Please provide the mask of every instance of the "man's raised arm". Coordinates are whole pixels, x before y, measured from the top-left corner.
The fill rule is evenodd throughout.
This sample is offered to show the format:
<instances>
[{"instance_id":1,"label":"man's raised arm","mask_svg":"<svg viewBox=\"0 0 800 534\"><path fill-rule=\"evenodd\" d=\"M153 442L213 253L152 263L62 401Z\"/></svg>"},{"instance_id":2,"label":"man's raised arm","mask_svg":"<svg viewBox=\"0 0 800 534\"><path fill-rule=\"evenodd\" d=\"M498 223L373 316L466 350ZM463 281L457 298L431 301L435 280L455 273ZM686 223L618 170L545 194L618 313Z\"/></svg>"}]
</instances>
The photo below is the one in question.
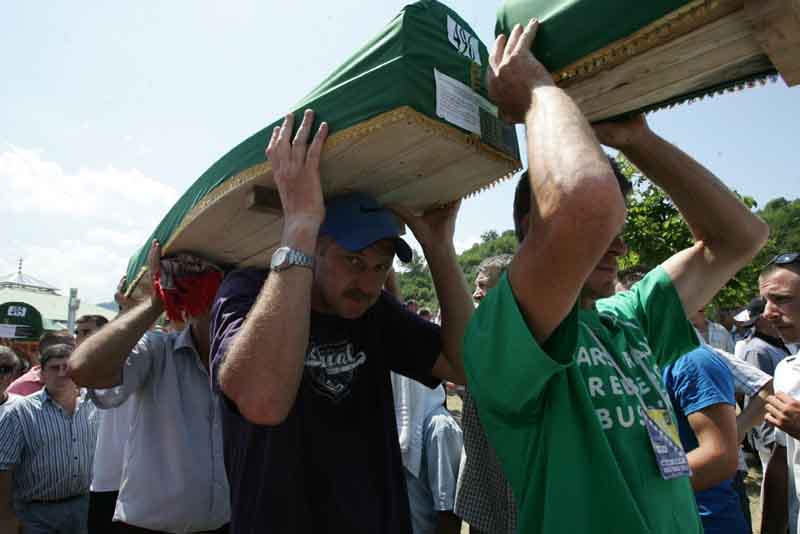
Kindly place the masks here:
<instances>
[{"instance_id":1,"label":"man's raised arm","mask_svg":"<svg viewBox=\"0 0 800 534\"><path fill-rule=\"evenodd\" d=\"M509 269L509 278L516 298L531 330L538 341L546 340L575 304L585 282L623 226L626 214L624 202L617 180L587 121L571 98L553 84L552 77L530 51L539 23L532 20L525 29L517 25L508 38L499 35L491 58L488 79L490 95L498 105L505 120L525 123L527 129L529 173L533 193L527 235Z\"/></svg>"},{"instance_id":2,"label":"man's raised arm","mask_svg":"<svg viewBox=\"0 0 800 534\"><path fill-rule=\"evenodd\" d=\"M435 363L432 374L438 378L451 381L457 384L466 384L462 353L463 339L467 325L474 310L471 295L464 276L458 263L453 241L457 213L460 206L460 201L419 216L413 215L411 211L400 207L392 208L411 229L422 248L431 273L441 309L442 325L442 353Z\"/></svg>"},{"instance_id":3,"label":"man's raised arm","mask_svg":"<svg viewBox=\"0 0 800 534\"><path fill-rule=\"evenodd\" d=\"M130 309L122 308L119 316L82 342L70 356L68 363L70 376L78 386L101 389L114 387L122 383L122 370L125 360L150 326L156 321L163 311L163 305L159 297L155 293ZM161 255L159 243L154 240L148 255L148 268L154 281L157 275Z\"/></svg>"},{"instance_id":4,"label":"man's raised arm","mask_svg":"<svg viewBox=\"0 0 800 534\"><path fill-rule=\"evenodd\" d=\"M270 273L244 323L230 347L219 369L219 385L227 397L235 403L243 417L256 424L277 425L285 419L294 403L302 377L305 353L309 338L313 273L311 269L299 267ZM308 110L292 142L293 116L287 115L282 126L273 131L267 150L283 208L284 220L282 244L311 256L315 254L318 233L325 214L319 171L320 154L327 132L327 125L322 123L309 148L307 144L314 117L313 111Z\"/></svg>"},{"instance_id":5,"label":"man's raised arm","mask_svg":"<svg viewBox=\"0 0 800 534\"><path fill-rule=\"evenodd\" d=\"M693 246L672 256L662 265L673 281L688 315L704 307L723 286L742 268L748 264L766 242L769 230L767 225L756 216L713 174L685 153L650 130L642 116L620 123L601 123L594 127L601 143L618 149L651 180L663 189L674 202L689 226L696 242Z\"/></svg>"}]
</instances>

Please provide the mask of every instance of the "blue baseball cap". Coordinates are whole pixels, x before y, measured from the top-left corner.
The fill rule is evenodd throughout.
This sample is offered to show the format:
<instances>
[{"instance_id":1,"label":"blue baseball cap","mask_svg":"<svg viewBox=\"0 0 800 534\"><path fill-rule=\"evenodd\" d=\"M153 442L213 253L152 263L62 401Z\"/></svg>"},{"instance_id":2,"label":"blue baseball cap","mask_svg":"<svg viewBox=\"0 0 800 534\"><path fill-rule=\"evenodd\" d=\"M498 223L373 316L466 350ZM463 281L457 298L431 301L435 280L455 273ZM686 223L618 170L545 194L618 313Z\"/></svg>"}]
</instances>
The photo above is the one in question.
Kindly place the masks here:
<instances>
[{"instance_id":1,"label":"blue baseball cap","mask_svg":"<svg viewBox=\"0 0 800 534\"><path fill-rule=\"evenodd\" d=\"M320 228L319 234L330 236L339 245L351 252L358 252L383 239L393 239L395 243L395 253L400 260L406 263L412 260L412 251L409 245L400 237L400 227L393 213L379 204L373 197L364 193L350 193L329 199L326 204L326 216Z\"/></svg>"}]
</instances>

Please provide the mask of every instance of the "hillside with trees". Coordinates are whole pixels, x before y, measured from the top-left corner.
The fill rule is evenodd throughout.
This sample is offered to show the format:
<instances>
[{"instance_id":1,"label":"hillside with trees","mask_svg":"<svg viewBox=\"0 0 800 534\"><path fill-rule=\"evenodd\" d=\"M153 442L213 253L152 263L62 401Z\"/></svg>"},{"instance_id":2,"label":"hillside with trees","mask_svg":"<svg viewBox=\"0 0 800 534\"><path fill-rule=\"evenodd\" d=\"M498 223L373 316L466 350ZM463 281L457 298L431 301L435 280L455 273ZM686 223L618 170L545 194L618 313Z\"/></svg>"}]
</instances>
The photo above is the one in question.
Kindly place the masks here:
<instances>
[{"instance_id":1,"label":"hillside with trees","mask_svg":"<svg viewBox=\"0 0 800 534\"><path fill-rule=\"evenodd\" d=\"M661 189L651 183L620 154L618 162L635 187L628 203L628 219L624 234L630 252L619 261L622 268L638 265L652 267L661 263L675 252L689 246L692 241L691 233L672 201L666 197ZM765 220L771 228L769 241L753 262L737 274L714 299L712 307L720 309L736 308L745 305L758 291L757 281L758 271L779 252L800 251L800 199L788 200L784 198L772 199L760 210L752 197L740 195L744 203ZM481 235L481 241L459 255L458 260L470 287L472 287L479 263L485 258L499 254L513 253L517 245L513 230L499 231L490 230ZM435 310L438 306L429 271L423 257L416 250L413 261L398 273L398 281L404 297L416 299L420 306Z\"/></svg>"}]
</instances>

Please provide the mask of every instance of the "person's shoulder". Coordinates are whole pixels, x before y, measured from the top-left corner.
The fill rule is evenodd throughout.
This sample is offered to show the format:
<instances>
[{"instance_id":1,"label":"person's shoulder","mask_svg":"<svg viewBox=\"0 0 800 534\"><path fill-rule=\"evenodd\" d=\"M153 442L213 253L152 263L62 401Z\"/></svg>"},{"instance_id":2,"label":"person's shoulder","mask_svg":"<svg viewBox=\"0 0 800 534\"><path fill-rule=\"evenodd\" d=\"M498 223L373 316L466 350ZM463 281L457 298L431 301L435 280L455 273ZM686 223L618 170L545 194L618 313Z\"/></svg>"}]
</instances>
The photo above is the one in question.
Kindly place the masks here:
<instances>
[{"instance_id":1,"label":"person's shoulder","mask_svg":"<svg viewBox=\"0 0 800 534\"><path fill-rule=\"evenodd\" d=\"M421 326L427 328L439 328L439 325L425 319L414 313L409 311L391 294L383 289L376 302L362 318L371 315L376 317L382 321L390 321L401 318L406 319L412 323L417 323Z\"/></svg>"},{"instance_id":2,"label":"person's shoulder","mask_svg":"<svg viewBox=\"0 0 800 534\"><path fill-rule=\"evenodd\" d=\"M722 374L724 375L731 374L726 364L718 354L712 349L705 345L701 345L679 358L671 365L672 373L678 375L686 373Z\"/></svg>"},{"instance_id":3,"label":"person's shoulder","mask_svg":"<svg viewBox=\"0 0 800 534\"><path fill-rule=\"evenodd\" d=\"M775 378L777 378L789 375L794 367L796 362L799 355L795 354L796 355L788 356L780 361L777 365L775 369Z\"/></svg>"},{"instance_id":4,"label":"person's shoulder","mask_svg":"<svg viewBox=\"0 0 800 534\"><path fill-rule=\"evenodd\" d=\"M251 296L255 297L261 289L270 271L264 269L246 268L242 268L233 270L226 275L217 293L217 299L239 296Z\"/></svg>"},{"instance_id":5,"label":"person's shoulder","mask_svg":"<svg viewBox=\"0 0 800 534\"><path fill-rule=\"evenodd\" d=\"M16 402L14 403L13 408L19 410L25 410L36 409L41 407L47 395L45 388L42 388L26 395L20 395Z\"/></svg>"},{"instance_id":6,"label":"person's shoulder","mask_svg":"<svg viewBox=\"0 0 800 534\"><path fill-rule=\"evenodd\" d=\"M0 414L8 412L15 404L19 402L19 400L23 398L23 396L16 394L12 393L8 393L8 397L4 403L0 407Z\"/></svg>"}]
</instances>

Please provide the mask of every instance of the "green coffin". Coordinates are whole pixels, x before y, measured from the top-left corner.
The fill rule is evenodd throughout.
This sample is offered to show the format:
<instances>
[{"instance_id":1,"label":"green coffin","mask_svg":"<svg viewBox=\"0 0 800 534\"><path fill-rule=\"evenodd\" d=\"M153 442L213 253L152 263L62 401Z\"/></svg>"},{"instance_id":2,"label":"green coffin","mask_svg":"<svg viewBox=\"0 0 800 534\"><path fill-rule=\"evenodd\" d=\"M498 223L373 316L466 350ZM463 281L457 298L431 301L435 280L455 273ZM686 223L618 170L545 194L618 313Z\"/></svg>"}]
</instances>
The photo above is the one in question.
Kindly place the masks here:
<instances>
[{"instance_id":1,"label":"green coffin","mask_svg":"<svg viewBox=\"0 0 800 534\"><path fill-rule=\"evenodd\" d=\"M765 17L762 7L766 0L506 0L498 10L496 32L508 35L516 24L525 24L533 17L541 21L533 52L553 74L556 82L572 96L589 119L595 121L632 113L649 111L747 86L777 73L776 69L762 47L764 32L758 33L756 29Z\"/></svg>"},{"instance_id":2,"label":"green coffin","mask_svg":"<svg viewBox=\"0 0 800 534\"><path fill-rule=\"evenodd\" d=\"M486 99L485 72L488 62L487 49L466 22L452 10L433 0L422 0L408 6L379 33L294 107L297 125L304 109L315 109L317 122L327 121L331 131L322 156L323 190L327 196L352 190L369 192L385 203L397 203L421 209L467 196L515 173L520 167L516 131L498 120L496 108ZM165 253L194 252L222 265L266 265L280 238L281 217L274 201L271 167L263 152L272 128L280 124L280 118L249 138L221 158L188 189L151 235L165 245ZM129 295L145 271L147 244L130 261L127 275Z\"/></svg>"},{"instance_id":3,"label":"green coffin","mask_svg":"<svg viewBox=\"0 0 800 534\"><path fill-rule=\"evenodd\" d=\"M43 332L43 320L39 311L32 306L24 302L7 302L0 305L0 331L4 333L0 336L23 341L38 341Z\"/></svg>"}]
</instances>

